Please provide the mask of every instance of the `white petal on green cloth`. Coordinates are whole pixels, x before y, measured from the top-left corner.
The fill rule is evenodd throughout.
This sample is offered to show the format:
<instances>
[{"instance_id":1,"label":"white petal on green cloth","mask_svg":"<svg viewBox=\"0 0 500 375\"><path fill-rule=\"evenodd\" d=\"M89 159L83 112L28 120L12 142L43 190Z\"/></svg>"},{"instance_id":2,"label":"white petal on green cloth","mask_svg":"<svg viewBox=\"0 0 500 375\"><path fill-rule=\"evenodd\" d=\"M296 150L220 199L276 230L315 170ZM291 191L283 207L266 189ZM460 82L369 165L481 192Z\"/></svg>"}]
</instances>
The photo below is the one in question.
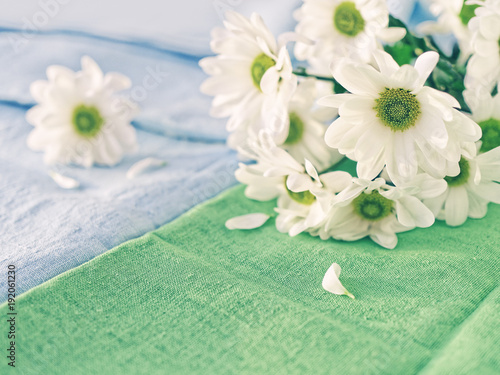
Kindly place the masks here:
<instances>
[{"instance_id":1,"label":"white petal on green cloth","mask_svg":"<svg viewBox=\"0 0 500 375\"><path fill-rule=\"evenodd\" d=\"M246 215L235 217L226 221L225 225L227 229L232 230L238 229L242 230L246 230L255 229L260 227L265 224L270 217L269 215L261 213L253 213Z\"/></svg>"},{"instance_id":2,"label":"white petal on green cloth","mask_svg":"<svg viewBox=\"0 0 500 375\"><path fill-rule=\"evenodd\" d=\"M354 300L354 295L347 291L347 289L340 283L339 277L341 272L341 268L339 264L333 263L327 271L323 279L322 284L323 288L329 292L334 294L341 295L346 295Z\"/></svg>"}]
</instances>

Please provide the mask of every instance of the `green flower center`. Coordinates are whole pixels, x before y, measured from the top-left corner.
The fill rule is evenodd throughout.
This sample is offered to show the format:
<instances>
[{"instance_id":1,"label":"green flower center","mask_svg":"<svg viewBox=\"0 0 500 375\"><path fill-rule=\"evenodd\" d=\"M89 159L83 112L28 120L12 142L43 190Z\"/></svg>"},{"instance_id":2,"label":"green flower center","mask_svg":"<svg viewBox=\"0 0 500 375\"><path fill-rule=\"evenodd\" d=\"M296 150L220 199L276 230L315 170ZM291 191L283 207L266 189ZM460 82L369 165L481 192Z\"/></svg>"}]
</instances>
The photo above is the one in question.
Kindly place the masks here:
<instances>
[{"instance_id":1,"label":"green flower center","mask_svg":"<svg viewBox=\"0 0 500 375\"><path fill-rule=\"evenodd\" d=\"M304 124L301 118L295 113L290 113L289 117L290 121L289 131L288 136L285 142L283 143L286 145L293 145L299 142L302 138L304 131Z\"/></svg>"},{"instance_id":2,"label":"green flower center","mask_svg":"<svg viewBox=\"0 0 500 375\"><path fill-rule=\"evenodd\" d=\"M362 218L366 220L373 221L377 221L382 219L386 217L391 214L393 206L393 201L386 198L382 196L379 192L374 190L369 194L363 192L363 193L353 200L354 211Z\"/></svg>"},{"instance_id":3,"label":"green flower center","mask_svg":"<svg viewBox=\"0 0 500 375\"><path fill-rule=\"evenodd\" d=\"M379 94L379 98L375 100L376 104L374 108L376 112L377 117L379 117L383 124L389 127L394 131L404 131L414 126L416 123L421 113L420 104L415 95L408 90L401 88L386 88Z\"/></svg>"},{"instance_id":4,"label":"green flower center","mask_svg":"<svg viewBox=\"0 0 500 375\"><path fill-rule=\"evenodd\" d=\"M288 177L286 178L285 179L285 187L289 196L295 201L298 203L306 205L311 205L316 199L316 198L312 193L308 191L300 192L294 192L288 189L286 182Z\"/></svg>"},{"instance_id":5,"label":"green flower center","mask_svg":"<svg viewBox=\"0 0 500 375\"><path fill-rule=\"evenodd\" d=\"M90 138L98 134L105 120L101 116L99 110L93 106L87 106L82 104L78 106L74 109L72 118L72 122L77 133L82 136Z\"/></svg>"},{"instance_id":6,"label":"green flower center","mask_svg":"<svg viewBox=\"0 0 500 375\"><path fill-rule=\"evenodd\" d=\"M353 37L364 30L365 22L361 14L356 7L354 3L355 2L347 1L343 2L336 7L333 19L335 28L341 33L348 36Z\"/></svg>"},{"instance_id":7,"label":"green flower center","mask_svg":"<svg viewBox=\"0 0 500 375\"><path fill-rule=\"evenodd\" d=\"M500 120L492 118L481 122L479 124L482 130L482 143L480 151L485 152L489 151L499 146L500 146Z\"/></svg>"},{"instance_id":8,"label":"green flower center","mask_svg":"<svg viewBox=\"0 0 500 375\"><path fill-rule=\"evenodd\" d=\"M464 0L464 3L462 8L459 14L459 17L464 25L467 26L470 19L474 17L475 15L475 9L479 7L480 6L475 4L471 5L467 5L465 4L466 0Z\"/></svg>"},{"instance_id":9,"label":"green flower center","mask_svg":"<svg viewBox=\"0 0 500 375\"><path fill-rule=\"evenodd\" d=\"M464 184L469 180L470 174L470 166L468 161L462 157L460 161L459 162L460 173L456 176L452 177L448 176L445 177L445 179L448 184L448 186L453 187L460 186Z\"/></svg>"},{"instance_id":10,"label":"green flower center","mask_svg":"<svg viewBox=\"0 0 500 375\"><path fill-rule=\"evenodd\" d=\"M251 73L254 84L260 91L261 89L260 85L262 78L267 70L277 63L270 57L263 53L256 57L252 64L251 69Z\"/></svg>"}]
</instances>

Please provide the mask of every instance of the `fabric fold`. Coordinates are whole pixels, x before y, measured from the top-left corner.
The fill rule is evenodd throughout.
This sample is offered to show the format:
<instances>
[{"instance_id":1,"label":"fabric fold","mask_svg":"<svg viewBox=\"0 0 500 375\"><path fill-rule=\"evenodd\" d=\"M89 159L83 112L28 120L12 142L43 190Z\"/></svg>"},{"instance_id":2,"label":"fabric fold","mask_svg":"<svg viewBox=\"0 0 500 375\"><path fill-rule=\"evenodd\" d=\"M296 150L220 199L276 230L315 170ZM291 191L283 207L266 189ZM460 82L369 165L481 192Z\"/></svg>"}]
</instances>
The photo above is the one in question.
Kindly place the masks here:
<instances>
[{"instance_id":1,"label":"fabric fold","mask_svg":"<svg viewBox=\"0 0 500 375\"><path fill-rule=\"evenodd\" d=\"M2 234L0 238L0 269L7 269L7 264L15 264L18 269L19 282L17 292L21 293L93 258L129 239L137 237L170 221L187 210L235 184L234 171L237 167L236 155L226 147L224 143L198 142L168 138L138 130L140 149L136 154L129 155L118 165L112 168L98 167L90 169L62 166L48 167L43 164L43 155L27 149L26 138L33 127L24 120L25 112L24 108L0 105L0 227ZM136 162L147 157L155 157L169 162L165 168L150 171L132 180L126 178L126 172ZM59 187L48 174L51 170L80 182L80 189L66 190ZM6 277L0 281L0 302L6 299Z\"/></svg>"},{"instance_id":2,"label":"fabric fold","mask_svg":"<svg viewBox=\"0 0 500 375\"><path fill-rule=\"evenodd\" d=\"M292 12L300 5L300 0L276 0L272 2L261 0L255 0L248 2L241 0L185 0L181 2L163 2L155 0L146 0L139 2L126 2L118 0L109 0L105 2L82 0L25 0L22 4L13 3L3 7L0 17L0 25L13 29L17 29L22 32L10 35L14 44L22 45L34 38L35 33L56 31L79 32L131 42L147 44L159 48L172 50L195 55L205 55L209 53L209 39L211 29L222 24L224 13L230 9L247 14L258 12L268 19L269 24L275 32L289 31L293 26Z\"/></svg>"}]
</instances>

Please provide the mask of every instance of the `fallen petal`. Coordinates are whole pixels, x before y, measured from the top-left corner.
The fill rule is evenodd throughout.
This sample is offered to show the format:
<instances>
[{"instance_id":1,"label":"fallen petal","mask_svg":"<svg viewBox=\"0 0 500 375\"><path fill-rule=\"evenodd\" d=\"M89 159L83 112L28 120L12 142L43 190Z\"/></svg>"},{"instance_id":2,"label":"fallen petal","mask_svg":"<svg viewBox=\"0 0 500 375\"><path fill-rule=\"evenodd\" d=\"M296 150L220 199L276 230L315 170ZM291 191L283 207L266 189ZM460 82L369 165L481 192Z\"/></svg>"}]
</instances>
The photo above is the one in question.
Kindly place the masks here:
<instances>
[{"instance_id":1,"label":"fallen petal","mask_svg":"<svg viewBox=\"0 0 500 375\"><path fill-rule=\"evenodd\" d=\"M341 268L337 263L333 263L330 267L325 274L322 284L323 288L329 292L339 295L346 295L352 299L356 298L351 293L347 291L341 283L339 277L341 272Z\"/></svg>"},{"instance_id":2,"label":"fallen petal","mask_svg":"<svg viewBox=\"0 0 500 375\"><path fill-rule=\"evenodd\" d=\"M262 213L253 213L246 215L235 217L226 221L225 225L227 229L232 230L236 229L245 230L255 229L260 227L266 223L270 216Z\"/></svg>"},{"instance_id":3,"label":"fallen petal","mask_svg":"<svg viewBox=\"0 0 500 375\"><path fill-rule=\"evenodd\" d=\"M167 162L164 160L148 157L136 163L130 167L126 174L127 179L132 179L141 174L148 169L155 167L157 168L166 166Z\"/></svg>"},{"instance_id":4,"label":"fallen petal","mask_svg":"<svg viewBox=\"0 0 500 375\"><path fill-rule=\"evenodd\" d=\"M76 180L72 178L65 176L62 175L54 171L49 171L49 175L56 183L56 184L62 188L67 189L75 189L79 187L80 183Z\"/></svg>"}]
</instances>

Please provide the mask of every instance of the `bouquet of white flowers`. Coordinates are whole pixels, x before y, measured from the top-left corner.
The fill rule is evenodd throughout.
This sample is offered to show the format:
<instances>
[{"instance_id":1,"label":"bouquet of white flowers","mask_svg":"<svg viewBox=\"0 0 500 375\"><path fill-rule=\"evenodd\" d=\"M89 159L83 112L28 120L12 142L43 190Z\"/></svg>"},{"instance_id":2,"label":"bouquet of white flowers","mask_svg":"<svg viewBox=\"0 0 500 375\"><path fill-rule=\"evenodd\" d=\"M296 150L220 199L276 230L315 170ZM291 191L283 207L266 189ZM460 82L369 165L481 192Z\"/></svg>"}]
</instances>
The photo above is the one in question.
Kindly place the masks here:
<instances>
[{"instance_id":1,"label":"bouquet of white flowers","mask_svg":"<svg viewBox=\"0 0 500 375\"><path fill-rule=\"evenodd\" d=\"M462 225L467 219L485 217L489 201L500 204L500 98L496 90L500 79L500 0L470 1L431 0L431 9L437 21L421 23L416 29L419 36L409 31L404 23L390 15L385 0L304 0L304 4L295 14L298 23L295 31L274 37L257 14L247 18L235 12L227 12L224 27L213 30L211 46L216 56L201 60L200 65L210 77L202 84L201 91L214 97L211 115L228 119L229 145L251 162L241 163L236 173L237 180L247 185L245 193L248 198L263 201L277 199L276 229L294 236L306 232L324 239L352 241L368 236L383 247L394 248L397 243L396 233L433 225L436 218L452 226ZM262 225L269 217L263 214L254 213L229 220L225 225L230 229L251 229ZM444 54L432 34L453 31L457 42L451 54ZM344 156L356 163L356 177L338 169L337 165ZM292 43L295 63L292 63L288 46Z\"/></svg>"}]
</instances>

